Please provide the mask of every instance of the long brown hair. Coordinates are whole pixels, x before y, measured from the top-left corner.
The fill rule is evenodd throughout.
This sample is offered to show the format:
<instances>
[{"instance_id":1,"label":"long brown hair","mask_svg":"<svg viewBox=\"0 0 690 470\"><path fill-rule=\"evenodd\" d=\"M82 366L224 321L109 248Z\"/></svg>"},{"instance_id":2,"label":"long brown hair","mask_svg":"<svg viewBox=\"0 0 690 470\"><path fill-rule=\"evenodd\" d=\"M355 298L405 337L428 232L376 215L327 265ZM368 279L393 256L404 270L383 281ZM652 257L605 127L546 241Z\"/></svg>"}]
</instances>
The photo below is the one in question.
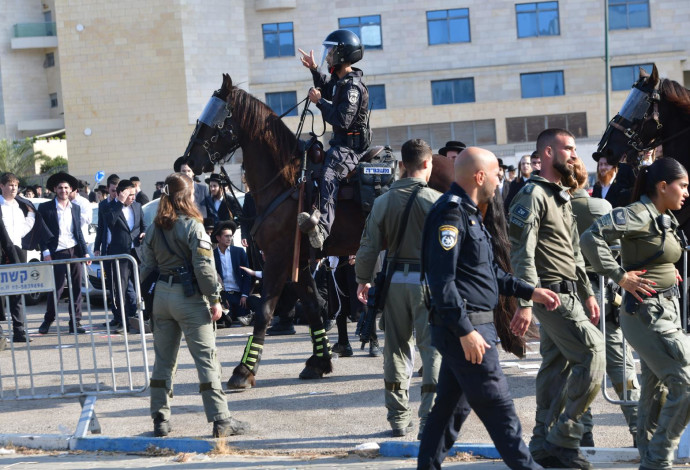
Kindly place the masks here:
<instances>
[{"instance_id":1,"label":"long brown hair","mask_svg":"<svg viewBox=\"0 0 690 470\"><path fill-rule=\"evenodd\" d=\"M179 214L189 216L203 224L203 218L192 198L193 198L194 183L189 177L181 173L174 173L166 178L164 187L162 191L158 210L154 222L159 227L165 230L170 230L178 218Z\"/></svg>"}]
</instances>

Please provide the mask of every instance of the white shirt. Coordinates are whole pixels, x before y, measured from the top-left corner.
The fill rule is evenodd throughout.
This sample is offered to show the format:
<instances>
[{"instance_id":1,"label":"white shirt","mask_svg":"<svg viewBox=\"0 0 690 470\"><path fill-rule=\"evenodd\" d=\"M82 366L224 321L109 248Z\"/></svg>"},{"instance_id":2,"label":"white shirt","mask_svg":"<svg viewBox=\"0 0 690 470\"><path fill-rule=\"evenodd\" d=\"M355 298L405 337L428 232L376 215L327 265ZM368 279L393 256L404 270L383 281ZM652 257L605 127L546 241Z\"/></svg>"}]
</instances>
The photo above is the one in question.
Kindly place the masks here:
<instances>
[{"instance_id":1,"label":"white shirt","mask_svg":"<svg viewBox=\"0 0 690 470\"><path fill-rule=\"evenodd\" d=\"M133 209L130 204L130 206L122 206L122 212L124 215L128 225L130 232L134 229L134 213ZM109 245L112 241L112 234L109 228L107 230L107 244ZM133 242L132 245L133 248Z\"/></svg>"},{"instance_id":2,"label":"white shirt","mask_svg":"<svg viewBox=\"0 0 690 470\"><path fill-rule=\"evenodd\" d=\"M74 247L77 243L72 231L73 226L72 211L72 205L69 200L65 208L60 205L57 198L54 199L57 210L58 224L59 230L58 243L56 251L59 251ZM43 253L44 256L50 256L50 251L46 249Z\"/></svg>"},{"instance_id":3,"label":"white shirt","mask_svg":"<svg viewBox=\"0 0 690 470\"><path fill-rule=\"evenodd\" d=\"M218 199L214 199L214 207L216 212L218 212L219 209L221 204L222 200Z\"/></svg>"},{"instance_id":4,"label":"white shirt","mask_svg":"<svg viewBox=\"0 0 690 470\"><path fill-rule=\"evenodd\" d=\"M217 248L219 252L222 267L223 275L223 286L225 291L232 291L239 292L239 287L235 279L232 264L231 251L229 246L225 251L225 253L222 252L220 248Z\"/></svg>"},{"instance_id":5,"label":"white shirt","mask_svg":"<svg viewBox=\"0 0 690 470\"><path fill-rule=\"evenodd\" d=\"M80 221L80 225L83 235L85 239L89 236L89 226L92 222L93 216L93 212L89 200L77 193L76 197L72 202L80 207L81 211Z\"/></svg>"},{"instance_id":6,"label":"white shirt","mask_svg":"<svg viewBox=\"0 0 690 470\"><path fill-rule=\"evenodd\" d=\"M35 213L29 212L26 217L20 207L18 202L14 199L7 201L0 194L0 206L2 206L2 219L8 234L12 242L16 246L21 247L21 239L30 232L34 225L35 221Z\"/></svg>"}]
</instances>

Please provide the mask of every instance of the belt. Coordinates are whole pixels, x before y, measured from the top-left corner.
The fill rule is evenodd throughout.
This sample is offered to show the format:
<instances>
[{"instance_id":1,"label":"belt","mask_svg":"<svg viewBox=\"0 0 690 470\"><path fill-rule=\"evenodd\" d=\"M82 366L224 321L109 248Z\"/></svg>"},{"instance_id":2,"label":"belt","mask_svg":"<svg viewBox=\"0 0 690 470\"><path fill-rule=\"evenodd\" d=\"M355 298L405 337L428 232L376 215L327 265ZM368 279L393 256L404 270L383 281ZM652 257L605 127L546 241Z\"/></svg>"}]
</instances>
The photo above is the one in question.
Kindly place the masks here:
<instances>
[{"instance_id":1,"label":"belt","mask_svg":"<svg viewBox=\"0 0 690 470\"><path fill-rule=\"evenodd\" d=\"M676 298L680 297L680 292L677 286L674 285L668 288L656 291L656 293L653 293L648 297L653 298Z\"/></svg>"},{"instance_id":2,"label":"belt","mask_svg":"<svg viewBox=\"0 0 690 470\"><path fill-rule=\"evenodd\" d=\"M491 311L486 311L482 312L468 312L467 315L472 325L480 325L488 323L492 323L494 321L493 312Z\"/></svg>"},{"instance_id":3,"label":"belt","mask_svg":"<svg viewBox=\"0 0 690 470\"><path fill-rule=\"evenodd\" d=\"M401 263L399 262L395 264L395 271L418 272L422 271L421 270L421 264L419 263Z\"/></svg>"},{"instance_id":4,"label":"belt","mask_svg":"<svg viewBox=\"0 0 690 470\"><path fill-rule=\"evenodd\" d=\"M164 282L172 284L177 283L181 283L181 281L177 275L173 274L160 274L158 278L158 280Z\"/></svg>"},{"instance_id":5,"label":"belt","mask_svg":"<svg viewBox=\"0 0 690 470\"><path fill-rule=\"evenodd\" d=\"M577 286L575 281L571 280L564 280L557 283L550 284L545 286L544 287L556 293L564 293L562 294L577 292Z\"/></svg>"}]
</instances>

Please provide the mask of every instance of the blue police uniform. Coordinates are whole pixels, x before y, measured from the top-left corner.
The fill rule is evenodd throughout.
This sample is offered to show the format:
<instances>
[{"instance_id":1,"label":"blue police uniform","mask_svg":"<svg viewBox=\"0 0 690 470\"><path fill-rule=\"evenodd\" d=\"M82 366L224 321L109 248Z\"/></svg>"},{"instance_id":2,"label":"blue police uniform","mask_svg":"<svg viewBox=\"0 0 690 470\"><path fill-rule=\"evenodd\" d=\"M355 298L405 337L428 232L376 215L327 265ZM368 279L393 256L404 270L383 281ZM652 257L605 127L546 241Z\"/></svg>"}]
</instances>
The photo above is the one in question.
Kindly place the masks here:
<instances>
[{"instance_id":1,"label":"blue police uniform","mask_svg":"<svg viewBox=\"0 0 690 470\"><path fill-rule=\"evenodd\" d=\"M542 468L533 459L521 436L523 432L498 359L497 334L493 321L493 310L497 306L499 294L530 299L534 291L533 287L499 268L494 261L490 235L484 226L478 208L461 187L453 182L450 189L433 206L426 219L422 244L422 268L430 289L432 304L430 316L432 345L442 354L442 362L438 381L436 402L428 418L421 441L418 460L418 469L439 468L472 408L485 425L496 447L506 464L512 469L535 469ZM492 348L486 351L481 364L473 364L466 360L459 338L473 332L477 331Z\"/></svg>"}]
</instances>

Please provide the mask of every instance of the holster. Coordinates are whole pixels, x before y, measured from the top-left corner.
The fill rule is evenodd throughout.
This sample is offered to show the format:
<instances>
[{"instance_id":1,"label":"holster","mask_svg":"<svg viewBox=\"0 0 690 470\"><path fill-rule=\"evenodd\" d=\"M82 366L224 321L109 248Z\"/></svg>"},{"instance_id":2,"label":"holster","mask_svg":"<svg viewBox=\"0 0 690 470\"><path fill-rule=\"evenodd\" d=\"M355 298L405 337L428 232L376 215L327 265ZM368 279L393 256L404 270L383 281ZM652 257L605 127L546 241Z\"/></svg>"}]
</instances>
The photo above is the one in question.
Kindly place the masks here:
<instances>
[{"instance_id":1,"label":"holster","mask_svg":"<svg viewBox=\"0 0 690 470\"><path fill-rule=\"evenodd\" d=\"M635 314L640 303L631 293L626 292L623 299L625 305L625 309L627 313L631 314Z\"/></svg>"}]
</instances>

